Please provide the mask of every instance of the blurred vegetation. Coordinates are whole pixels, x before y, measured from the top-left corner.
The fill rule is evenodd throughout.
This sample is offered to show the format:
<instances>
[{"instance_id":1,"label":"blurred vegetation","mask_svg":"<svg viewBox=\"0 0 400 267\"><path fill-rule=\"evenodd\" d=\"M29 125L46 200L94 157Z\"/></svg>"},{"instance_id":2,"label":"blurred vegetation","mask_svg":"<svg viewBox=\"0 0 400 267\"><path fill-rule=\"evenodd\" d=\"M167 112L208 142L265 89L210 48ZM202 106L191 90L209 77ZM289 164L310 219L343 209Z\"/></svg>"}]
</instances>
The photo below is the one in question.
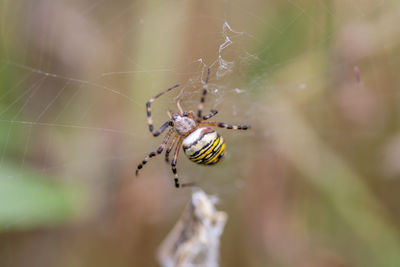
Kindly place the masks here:
<instances>
[{"instance_id":1,"label":"blurred vegetation","mask_svg":"<svg viewBox=\"0 0 400 267\"><path fill-rule=\"evenodd\" d=\"M1 167L0 192L0 201L3 205L0 205L0 231L7 231L17 229L30 229L34 227L50 225L54 225L71 218L77 212L78 194L77 189L73 187L62 186L49 182L50 177L45 177L41 174L29 169L24 169L7 162Z\"/></svg>"},{"instance_id":2,"label":"blurred vegetation","mask_svg":"<svg viewBox=\"0 0 400 267\"><path fill-rule=\"evenodd\" d=\"M361 0L356 3L343 1L134 1L128 0L100 1L2 0L0 7L0 266L156 266L155 253L158 246L179 217L190 196L190 190L176 190L173 186L170 167L163 162L163 156L148 163L138 179L133 179L135 164L162 142L148 134L144 105L149 98L171 85L180 83L182 88L160 98L153 106L154 122L157 127L167 120L166 109L176 110L175 102L180 98L185 109L196 109L204 64L213 66L206 109L219 109L217 120L237 124L252 124L252 130L245 132L218 131L226 139L228 154L223 163L211 168L196 166L180 155L178 171L183 181L195 181L209 194L216 194L221 200L220 209L227 211L229 217L221 245L221 266L353 266L390 267L400 266L400 164L399 103L400 35L397 25L400 15L400 4L396 1ZM226 76L217 76L222 67L222 59L231 63ZM232 44L217 52L228 36ZM235 32L221 30L226 21Z\"/></svg>"}]
</instances>

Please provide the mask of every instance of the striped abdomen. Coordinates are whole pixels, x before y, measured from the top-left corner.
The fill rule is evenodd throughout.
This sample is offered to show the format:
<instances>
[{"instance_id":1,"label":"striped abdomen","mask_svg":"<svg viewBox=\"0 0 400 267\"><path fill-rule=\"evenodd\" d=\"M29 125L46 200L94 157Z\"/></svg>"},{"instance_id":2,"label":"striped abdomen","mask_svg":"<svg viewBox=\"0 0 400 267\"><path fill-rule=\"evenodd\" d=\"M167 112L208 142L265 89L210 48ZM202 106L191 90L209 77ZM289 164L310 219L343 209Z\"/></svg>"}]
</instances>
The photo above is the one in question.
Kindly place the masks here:
<instances>
[{"instance_id":1,"label":"striped abdomen","mask_svg":"<svg viewBox=\"0 0 400 267\"><path fill-rule=\"evenodd\" d=\"M188 158L194 162L200 164L210 165L218 163L224 156L225 146L223 139L217 132L210 128L199 128L185 138L183 142L183 149Z\"/></svg>"}]
</instances>

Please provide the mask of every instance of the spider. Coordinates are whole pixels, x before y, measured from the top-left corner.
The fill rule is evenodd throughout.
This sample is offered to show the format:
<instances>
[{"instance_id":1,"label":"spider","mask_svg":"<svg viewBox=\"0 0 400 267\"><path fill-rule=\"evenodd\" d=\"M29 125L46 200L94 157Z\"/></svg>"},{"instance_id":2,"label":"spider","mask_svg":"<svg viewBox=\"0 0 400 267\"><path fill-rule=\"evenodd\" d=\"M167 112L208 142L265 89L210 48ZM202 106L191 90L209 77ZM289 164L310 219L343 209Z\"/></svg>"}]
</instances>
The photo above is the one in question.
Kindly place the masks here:
<instances>
[{"instance_id":1,"label":"spider","mask_svg":"<svg viewBox=\"0 0 400 267\"><path fill-rule=\"evenodd\" d=\"M212 109L209 115L202 115L203 106L205 101L205 97L208 91L208 83L210 72L208 68L206 79L203 85L203 89L196 117L193 111L183 111L179 103L177 105L179 112L172 115L168 112L170 119L163 124L159 129L155 131L151 114L151 103L164 94L179 86L179 83L163 91L152 98L146 104L147 122L151 133L156 137L165 131L169 127L171 127L164 138L162 143L155 152L150 152L137 167L136 172L136 176L150 158L162 153L170 140L172 140L167 147L165 154L165 160L169 162L169 154L175 145L174 155L171 162L171 166L174 177L175 188L193 185L192 183L180 183L176 167L179 151L182 146L185 154L189 159L198 164L209 165L213 165L219 162L224 157L225 145L223 138L214 130L206 126L218 127L236 130L248 130L250 127L246 125L230 125L225 123L206 121L217 114L219 111Z\"/></svg>"}]
</instances>

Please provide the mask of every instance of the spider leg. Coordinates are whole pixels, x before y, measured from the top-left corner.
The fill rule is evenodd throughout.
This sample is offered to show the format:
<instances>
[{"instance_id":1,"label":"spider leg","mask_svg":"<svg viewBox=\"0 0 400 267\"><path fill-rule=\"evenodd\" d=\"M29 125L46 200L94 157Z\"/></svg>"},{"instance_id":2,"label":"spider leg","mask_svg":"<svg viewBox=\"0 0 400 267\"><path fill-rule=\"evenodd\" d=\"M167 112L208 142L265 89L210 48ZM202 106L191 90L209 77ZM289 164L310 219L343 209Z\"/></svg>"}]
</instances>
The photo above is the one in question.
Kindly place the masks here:
<instances>
[{"instance_id":1,"label":"spider leg","mask_svg":"<svg viewBox=\"0 0 400 267\"><path fill-rule=\"evenodd\" d=\"M172 149L176 143L176 142L178 139L179 135L177 133L172 140L172 141L166 150L165 155L165 161L168 162L169 162L169 154Z\"/></svg>"},{"instance_id":2,"label":"spider leg","mask_svg":"<svg viewBox=\"0 0 400 267\"><path fill-rule=\"evenodd\" d=\"M198 127L207 126L213 126L227 129L240 130L247 130L251 127L247 125L230 125L225 123L219 122L214 122L208 121L210 122L202 122L198 124Z\"/></svg>"},{"instance_id":3,"label":"spider leg","mask_svg":"<svg viewBox=\"0 0 400 267\"><path fill-rule=\"evenodd\" d=\"M212 112L211 113L207 115L205 115L201 118L204 120L207 120L212 117L216 115L218 112L218 111L214 109L210 111Z\"/></svg>"},{"instance_id":4,"label":"spider leg","mask_svg":"<svg viewBox=\"0 0 400 267\"><path fill-rule=\"evenodd\" d=\"M175 148L174 156L172 162L171 160L171 165L172 171L174 175L174 179L175 185L176 188L190 186L195 185L192 183L187 183L183 184L179 183L179 180L176 167L178 156L181 146L182 146L183 138L184 137L180 136L179 139L177 146Z\"/></svg>"},{"instance_id":5,"label":"spider leg","mask_svg":"<svg viewBox=\"0 0 400 267\"><path fill-rule=\"evenodd\" d=\"M153 151L149 153L137 167L136 172L136 176L138 176L139 170L143 168L143 166L147 163L149 159L159 154L161 154L165 147L168 141L174 130L172 129L170 129L167 133L162 143L155 152Z\"/></svg>"},{"instance_id":6,"label":"spider leg","mask_svg":"<svg viewBox=\"0 0 400 267\"><path fill-rule=\"evenodd\" d=\"M165 122L158 130L152 132L153 136L156 137L162 133L170 126L171 126L171 121L169 121Z\"/></svg>"},{"instance_id":7,"label":"spider leg","mask_svg":"<svg viewBox=\"0 0 400 267\"><path fill-rule=\"evenodd\" d=\"M169 123L169 122L164 123L160 128L159 130L155 131L154 132L154 128L151 113L151 103L155 101L157 98L175 88L179 86L179 84L176 84L176 85L165 90L155 96L149 100L146 104L147 122L148 123L150 132L154 135L152 136L157 136L161 133L168 127Z\"/></svg>"},{"instance_id":8,"label":"spider leg","mask_svg":"<svg viewBox=\"0 0 400 267\"><path fill-rule=\"evenodd\" d=\"M197 117L197 122L200 122L202 118L202 111L204 106L205 98L206 95L208 91L208 83L210 72L210 68L208 68L207 73L206 80L203 86L203 90L201 100L200 98L200 102L198 106Z\"/></svg>"}]
</instances>

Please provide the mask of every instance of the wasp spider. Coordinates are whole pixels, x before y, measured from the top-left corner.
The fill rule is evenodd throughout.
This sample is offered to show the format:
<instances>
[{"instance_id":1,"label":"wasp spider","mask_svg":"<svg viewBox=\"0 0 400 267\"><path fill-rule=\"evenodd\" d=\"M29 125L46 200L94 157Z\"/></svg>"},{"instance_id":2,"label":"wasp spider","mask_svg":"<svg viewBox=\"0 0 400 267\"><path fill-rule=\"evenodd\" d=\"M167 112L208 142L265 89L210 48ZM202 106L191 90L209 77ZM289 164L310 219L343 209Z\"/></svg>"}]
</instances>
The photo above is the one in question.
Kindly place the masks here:
<instances>
[{"instance_id":1,"label":"wasp spider","mask_svg":"<svg viewBox=\"0 0 400 267\"><path fill-rule=\"evenodd\" d=\"M172 115L169 113L170 119L162 125L159 129L155 131L151 114L151 103L164 94L179 86L178 84L161 92L152 98L146 103L147 121L151 133L156 137L165 131L169 127L171 127L164 138L162 143L155 152L150 152L136 168L136 176L150 158L162 153L168 144L165 155L165 160L169 162L169 154L175 145L174 155L171 164L172 171L174 175L174 180L176 188L187 186L192 184L180 184L176 168L178 155L181 147L183 147L184 152L189 159L198 164L212 165L217 163L224 157L225 145L223 138L214 130L208 127L211 126L237 130L247 130L250 126L242 125L230 125L225 123L206 121L217 114L218 110L211 110L211 113L207 115L202 115L203 106L208 89L208 81L210 73L209 68L206 79L203 86L203 90L196 116L193 111L184 112L179 103L177 104L179 111Z\"/></svg>"}]
</instances>

